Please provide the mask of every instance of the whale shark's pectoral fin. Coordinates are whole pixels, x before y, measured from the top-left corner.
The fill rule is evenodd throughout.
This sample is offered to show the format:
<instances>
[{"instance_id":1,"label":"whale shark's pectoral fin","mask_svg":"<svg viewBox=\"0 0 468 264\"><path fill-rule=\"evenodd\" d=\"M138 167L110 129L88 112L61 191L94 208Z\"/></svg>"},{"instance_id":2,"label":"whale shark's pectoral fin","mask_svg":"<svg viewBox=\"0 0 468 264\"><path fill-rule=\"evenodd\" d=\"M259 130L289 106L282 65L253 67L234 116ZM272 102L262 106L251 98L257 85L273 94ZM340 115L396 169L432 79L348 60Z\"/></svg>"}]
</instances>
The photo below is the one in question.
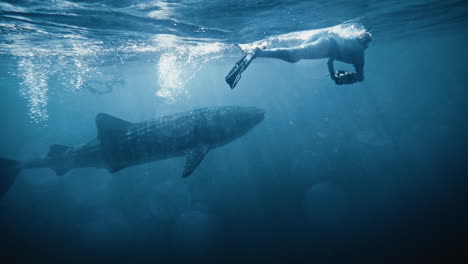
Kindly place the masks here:
<instances>
[{"instance_id":1,"label":"whale shark's pectoral fin","mask_svg":"<svg viewBox=\"0 0 468 264\"><path fill-rule=\"evenodd\" d=\"M196 169L203 159L208 152L209 150L209 146L205 144L202 144L198 146L185 152L186 156L186 161L184 171L182 175L182 177L187 177L192 174L192 172Z\"/></svg>"}]
</instances>

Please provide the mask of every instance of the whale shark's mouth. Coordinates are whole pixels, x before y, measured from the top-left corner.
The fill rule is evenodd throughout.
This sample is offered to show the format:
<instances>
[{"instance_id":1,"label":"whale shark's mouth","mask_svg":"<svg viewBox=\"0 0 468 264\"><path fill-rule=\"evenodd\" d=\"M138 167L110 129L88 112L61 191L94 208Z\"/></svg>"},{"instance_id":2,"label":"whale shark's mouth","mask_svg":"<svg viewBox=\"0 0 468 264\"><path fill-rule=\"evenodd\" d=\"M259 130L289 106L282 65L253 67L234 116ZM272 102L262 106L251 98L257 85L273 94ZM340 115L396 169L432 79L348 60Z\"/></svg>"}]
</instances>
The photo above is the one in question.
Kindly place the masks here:
<instances>
[{"instance_id":1,"label":"whale shark's mouth","mask_svg":"<svg viewBox=\"0 0 468 264\"><path fill-rule=\"evenodd\" d=\"M250 114L250 117L245 120L249 123L253 123L255 125L259 124L261 122L265 119L265 111L257 108L254 108L255 113L254 114Z\"/></svg>"},{"instance_id":2,"label":"whale shark's mouth","mask_svg":"<svg viewBox=\"0 0 468 264\"><path fill-rule=\"evenodd\" d=\"M265 119L265 111L261 110L260 109L261 112L257 115L260 115L256 118L258 118L258 121L259 123Z\"/></svg>"}]
</instances>

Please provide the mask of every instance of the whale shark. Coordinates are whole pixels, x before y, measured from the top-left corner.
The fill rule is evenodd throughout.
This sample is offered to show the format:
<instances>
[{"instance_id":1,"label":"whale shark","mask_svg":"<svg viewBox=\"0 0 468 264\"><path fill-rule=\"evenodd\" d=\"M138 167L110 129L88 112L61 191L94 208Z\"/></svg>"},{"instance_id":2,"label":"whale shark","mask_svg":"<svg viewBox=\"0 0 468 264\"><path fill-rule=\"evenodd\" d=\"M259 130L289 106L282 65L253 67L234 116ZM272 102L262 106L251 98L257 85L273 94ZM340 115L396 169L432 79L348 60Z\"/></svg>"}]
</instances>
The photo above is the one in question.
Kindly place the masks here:
<instances>
[{"instance_id":1,"label":"whale shark","mask_svg":"<svg viewBox=\"0 0 468 264\"><path fill-rule=\"evenodd\" d=\"M224 145L244 135L264 119L266 113L262 110L254 107L226 106L195 109L191 111L168 115L148 121L134 123L103 113L96 114L97 137L85 144L74 146L68 146L55 144L50 146L47 156L23 162L15 160L0 158L0 199L14 183L17 176L22 169L49 168L60 176L75 168L105 168L112 174L128 167L155 161L181 156L186 156L185 166L182 173L182 177L186 177L192 174L208 152L213 149Z\"/></svg>"}]
</instances>

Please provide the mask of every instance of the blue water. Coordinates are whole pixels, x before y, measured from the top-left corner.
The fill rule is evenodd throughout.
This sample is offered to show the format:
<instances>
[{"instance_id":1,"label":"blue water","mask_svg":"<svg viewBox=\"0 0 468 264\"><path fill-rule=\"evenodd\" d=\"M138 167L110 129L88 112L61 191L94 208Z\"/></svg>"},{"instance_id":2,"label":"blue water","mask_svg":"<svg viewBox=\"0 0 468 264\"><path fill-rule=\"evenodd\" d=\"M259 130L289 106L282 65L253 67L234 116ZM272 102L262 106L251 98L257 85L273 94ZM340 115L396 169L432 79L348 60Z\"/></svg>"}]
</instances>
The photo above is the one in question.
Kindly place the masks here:
<instances>
[{"instance_id":1,"label":"blue water","mask_svg":"<svg viewBox=\"0 0 468 264\"><path fill-rule=\"evenodd\" d=\"M466 29L468 25L468 3L464 1L415 0L411 1L336 0L322 1L215 0L169 1L41 1L1 1L0 6L0 156L21 160L45 156L51 144L75 145L96 137L95 115L103 112L134 122L201 107L227 105L255 106L266 110L266 119L248 134L232 143L210 152L190 178L180 178L185 159L176 158L129 168L113 174L101 169L76 169L61 177L48 169L24 170L0 203L0 262L61 263L160 263L236 259L240 262L256 261L290 263L304 260L308 263L355 262L365 260L397 259L404 263L441 256L455 258L466 254L468 217L466 213L468 128L466 124L468 96L464 76L468 59ZM347 34L366 28L375 38L366 52L365 81L351 86L337 86L327 76L326 60L303 61L293 64L271 59L256 59L245 73L235 90L229 89L223 78L243 53L233 44L278 46L291 45L325 28ZM352 70L351 65L337 64L338 69Z\"/></svg>"}]
</instances>

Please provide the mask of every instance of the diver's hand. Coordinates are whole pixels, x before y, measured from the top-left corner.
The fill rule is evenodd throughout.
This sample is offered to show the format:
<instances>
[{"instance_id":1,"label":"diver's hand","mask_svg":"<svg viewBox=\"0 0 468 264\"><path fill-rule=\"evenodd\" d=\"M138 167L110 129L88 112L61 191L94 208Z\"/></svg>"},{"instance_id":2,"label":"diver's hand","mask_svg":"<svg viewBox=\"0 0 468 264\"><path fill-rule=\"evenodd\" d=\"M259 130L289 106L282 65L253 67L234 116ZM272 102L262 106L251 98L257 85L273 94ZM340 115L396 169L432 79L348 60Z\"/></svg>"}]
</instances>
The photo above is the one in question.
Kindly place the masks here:
<instances>
[{"instance_id":1,"label":"diver's hand","mask_svg":"<svg viewBox=\"0 0 468 264\"><path fill-rule=\"evenodd\" d=\"M340 76L343 76L341 75L346 74L346 72L341 70L339 71L338 71L335 73L331 75L329 75L330 78L335 81L336 84L339 84L339 80Z\"/></svg>"},{"instance_id":2,"label":"diver's hand","mask_svg":"<svg viewBox=\"0 0 468 264\"><path fill-rule=\"evenodd\" d=\"M337 71L335 74L335 78L334 80L337 85L350 84L352 84L358 81L357 79L357 75L358 74L349 72L341 71Z\"/></svg>"}]
</instances>

